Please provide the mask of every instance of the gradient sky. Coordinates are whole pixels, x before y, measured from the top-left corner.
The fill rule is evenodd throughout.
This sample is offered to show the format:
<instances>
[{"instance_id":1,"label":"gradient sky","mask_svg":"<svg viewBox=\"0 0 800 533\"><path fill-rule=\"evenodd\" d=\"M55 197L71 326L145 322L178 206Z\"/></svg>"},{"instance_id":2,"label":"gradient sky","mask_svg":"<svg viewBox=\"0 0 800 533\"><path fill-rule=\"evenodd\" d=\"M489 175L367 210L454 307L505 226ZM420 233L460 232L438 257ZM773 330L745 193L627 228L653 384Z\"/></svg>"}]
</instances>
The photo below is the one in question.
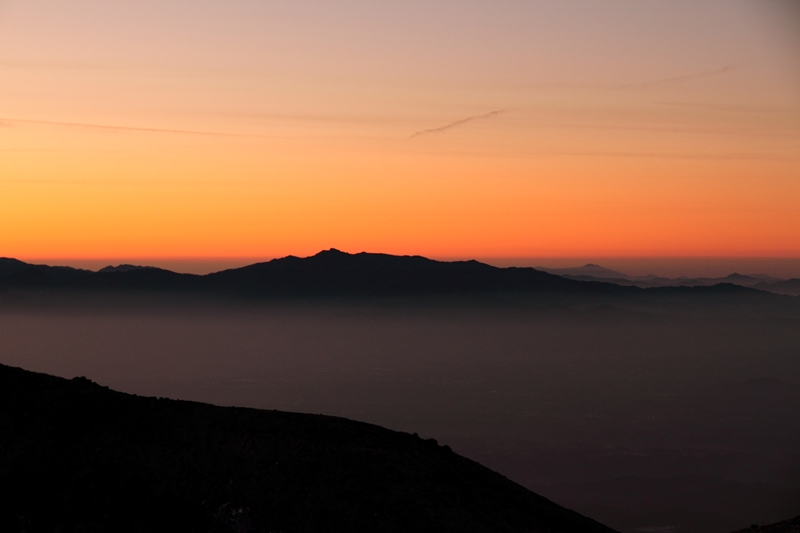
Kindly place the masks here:
<instances>
[{"instance_id":1,"label":"gradient sky","mask_svg":"<svg viewBox=\"0 0 800 533\"><path fill-rule=\"evenodd\" d=\"M792 1L435 1L362 1L0 0L0 255L23 258L268 257L309 254L328 247L446 257L638 257L703 256L800 257L800 11Z\"/></svg>"}]
</instances>

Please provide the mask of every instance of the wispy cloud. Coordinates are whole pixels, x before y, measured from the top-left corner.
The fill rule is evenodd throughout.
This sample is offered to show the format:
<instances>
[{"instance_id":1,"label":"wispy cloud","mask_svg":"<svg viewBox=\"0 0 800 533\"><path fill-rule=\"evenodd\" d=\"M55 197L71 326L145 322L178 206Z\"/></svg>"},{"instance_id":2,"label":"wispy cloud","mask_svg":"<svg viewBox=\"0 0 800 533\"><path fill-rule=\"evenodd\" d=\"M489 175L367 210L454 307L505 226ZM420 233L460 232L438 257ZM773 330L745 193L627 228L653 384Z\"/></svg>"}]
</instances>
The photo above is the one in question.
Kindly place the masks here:
<instances>
[{"instance_id":1,"label":"wispy cloud","mask_svg":"<svg viewBox=\"0 0 800 533\"><path fill-rule=\"evenodd\" d=\"M660 105L700 109L714 111L757 114L796 113L798 112L791 109L787 109L775 106L757 105L743 105L710 103L696 102L655 102Z\"/></svg>"},{"instance_id":2,"label":"wispy cloud","mask_svg":"<svg viewBox=\"0 0 800 533\"><path fill-rule=\"evenodd\" d=\"M86 123L54 121L9 118L0 118L0 124L6 125L18 123L23 124L34 124L78 128L120 132L130 132L153 133L228 137L271 138L276 138L278 137L259 134L236 133L178 129L109 125Z\"/></svg>"},{"instance_id":3,"label":"wispy cloud","mask_svg":"<svg viewBox=\"0 0 800 533\"><path fill-rule=\"evenodd\" d=\"M443 132L451 129L456 128L475 120L491 118L507 111L502 109L489 112L484 114L468 117L445 125L437 128L418 131L411 135L409 138L410 139L425 135Z\"/></svg>"},{"instance_id":4,"label":"wispy cloud","mask_svg":"<svg viewBox=\"0 0 800 533\"><path fill-rule=\"evenodd\" d=\"M619 89L629 89L646 88L685 82L718 75L726 73L740 68L750 63L735 64L725 65L717 69L702 71L646 82L622 85L615 88Z\"/></svg>"}]
</instances>

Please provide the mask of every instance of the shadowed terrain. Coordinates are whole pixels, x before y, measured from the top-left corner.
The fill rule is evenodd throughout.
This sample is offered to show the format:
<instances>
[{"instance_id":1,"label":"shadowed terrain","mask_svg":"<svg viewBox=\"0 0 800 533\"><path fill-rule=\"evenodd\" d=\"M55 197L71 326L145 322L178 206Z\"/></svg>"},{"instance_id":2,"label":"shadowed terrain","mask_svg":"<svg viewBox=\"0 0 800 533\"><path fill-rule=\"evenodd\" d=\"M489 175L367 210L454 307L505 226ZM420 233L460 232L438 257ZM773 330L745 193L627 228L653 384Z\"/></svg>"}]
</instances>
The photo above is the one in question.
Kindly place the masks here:
<instances>
[{"instance_id":1,"label":"shadowed terrain","mask_svg":"<svg viewBox=\"0 0 800 533\"><path fill-rule=\"evenodd\" d=\"M800 516L791 519L769 525L761 526L754 524L748 528L739 530L733 533L800 533Z\"/></svg>"},{"instance_id":2,"label":"shadowed terrain","mask_svg":"<svg viewBox=\"0 0 800 533\"><path fill-rule=\"evenodd\" d=\"M134 396L111 391L84 378L68 380L0 365L0 529L6 531L326 531L607 532L611 529L553 503L431 440L366 424L328 416L220 407L197 403Z\"/></svg>"}]
</instances>

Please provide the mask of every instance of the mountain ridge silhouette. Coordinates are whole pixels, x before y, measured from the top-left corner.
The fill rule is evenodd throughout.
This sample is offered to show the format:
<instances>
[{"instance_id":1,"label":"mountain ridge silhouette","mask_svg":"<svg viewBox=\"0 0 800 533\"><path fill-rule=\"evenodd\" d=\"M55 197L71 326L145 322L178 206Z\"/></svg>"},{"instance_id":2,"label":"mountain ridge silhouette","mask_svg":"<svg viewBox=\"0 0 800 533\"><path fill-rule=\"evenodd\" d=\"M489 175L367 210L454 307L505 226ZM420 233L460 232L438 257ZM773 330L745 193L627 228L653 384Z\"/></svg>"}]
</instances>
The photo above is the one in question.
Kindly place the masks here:
<instances>
[{"instance_id":1,"label":"mountain ridge silhouette","mask_svg":"<svg viewBox=\"0 0 800 533\"><path fill-rule=\"evenodd\" d=\"M419 256L404 256L363 252L351 254L332 248L304 258L289 256L246 266L202 275L178 273L155 267L124 265L106 267L97 272L68 267L31 264L8 258L0 258L0 289L53 289L191 292L263 298L278 297L336 297L343 296L366 297L473 294L490 293L556 293L608 295L635 294L646 289L628 284L622 284L616 279L580 278L553 274L529 267L495 267L475 260L459 261L439 261ZM695 292L715 293L751 290L722 280ZM674 286L657 288L682 292L686 287Z\"/></svg>"}]
</instances>

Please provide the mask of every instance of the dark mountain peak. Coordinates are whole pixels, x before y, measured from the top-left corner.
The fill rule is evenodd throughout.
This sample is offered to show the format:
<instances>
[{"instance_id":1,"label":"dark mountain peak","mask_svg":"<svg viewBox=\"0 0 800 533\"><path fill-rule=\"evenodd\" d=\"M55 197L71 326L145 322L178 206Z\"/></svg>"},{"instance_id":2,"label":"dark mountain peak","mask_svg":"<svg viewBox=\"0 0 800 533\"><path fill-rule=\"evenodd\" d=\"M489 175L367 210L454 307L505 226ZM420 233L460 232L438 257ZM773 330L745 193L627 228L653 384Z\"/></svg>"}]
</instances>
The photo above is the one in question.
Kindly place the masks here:
<instances>
[{"instance_id":1,"label":"dark mountain peak","mask_svg":"<svg viewBox=\"0 0 800 533\"><path fill-rule=\"evenodd\" d=\"M353 254L331 249L303 258L287 257L241 268L223 271L206 276L203 282L214 289L249 296L351 296L360 297L459 294L563 290L598 289L592 285L569 280L529 268L499 268L475 261L437 261L420 256L396 255L361 252Z\"/></svg>"},{"instance_id":2,"label":"dark mountain peak","mask_svg":"<svg viewBox=\"0 0 800 533\"><path fill-rule=\"evenodd\" d=\"M33 283L38 286L46 286L51 285L51 280L57 285L59 281L71 279L76 279L84 276L90 272L90 271L63 266L51 266L27 263L13 258L0 258L0 278L12 278L20 280L37 280Z\"/></svg>"},{"instance_id":3,"label":"dark mountain peak","mask_svg":"<svg viewBox=\"0 0 800 533\"><path fill-rule=\"evenodd\" d=\"M583 264L583 268L603 268L599 266L601 265L590 263L588 263L584 265Z\"/></svg>"},{"instance_id":4,"label":"dark mountain peak","mask_svg":"<svg viewBox=\"0 0 800 533\"><path fill-rule=\"evenodd\" d=\"M5 257L0 257L0 265L11 265L24 266L29 264L17 259L13 258Z\"/></svg>"},{"instance_id":5,"label":"dark mountain peak","mask_svg":"<svg viewBox=\"0 0 800 533\"><path fill-rule=\"evenodd\" d=\"M354 255L340 250L335 248L331 248L326 250L322 250L313 256L314 257L338 256L349 256Z\"/></svg>"},{"instance_id":6,"label":"dark mountain peak","mask_svg":"<svg viewBox=\"0 0 800 533\"><path fill-rule=\"evenodd\" d=\"M203 532L308 531L361 532L436 531L484 532L613 533L609 528L552 502L431 440L350 420L327 416L226 407L118 393L83 378L69 380L0 365L0 473L0 531L192 531Z\"/></svg>"},{"instance_id":7,"label":"dark mountain peak","mask_svg":"<svg viewBox=\"0 0 800 533\"><path fill-rule=\"evenodd\" d=\"M97 271L101 273L123 272L127 272L137 270L163 270L156 267L148 266L143 266L127 264L121 264L117 266L109 265Z\"/></svg>"},{"instance_id":8,"label":"dark mountain peak","mask_svg":"<svg viewBox=\"0 0 800 533\"><path fill-rule=\"evenodd\" d=\"M25 270L34 268L35 266L13 258L2 257L0 260L0 277L20 272Z\"/></svg>"},{"instance_id":9,"label":"dark mountain peak","mask_svg":"<svg viewBox=\"0 0 800 533\"><path fill-rule=\"evenodd\" d=\"M407 265L413 262L419 264L425 263L428 264L441 263L437 261L417 255L395 255L383 253L378 253L362 251L357 253L349 253L333 248L319 252L312 256L300 259L303 260L319 260L335 262L345 265L388 265L392 264L399 265Z\"/></svg>"}]
</instances>

